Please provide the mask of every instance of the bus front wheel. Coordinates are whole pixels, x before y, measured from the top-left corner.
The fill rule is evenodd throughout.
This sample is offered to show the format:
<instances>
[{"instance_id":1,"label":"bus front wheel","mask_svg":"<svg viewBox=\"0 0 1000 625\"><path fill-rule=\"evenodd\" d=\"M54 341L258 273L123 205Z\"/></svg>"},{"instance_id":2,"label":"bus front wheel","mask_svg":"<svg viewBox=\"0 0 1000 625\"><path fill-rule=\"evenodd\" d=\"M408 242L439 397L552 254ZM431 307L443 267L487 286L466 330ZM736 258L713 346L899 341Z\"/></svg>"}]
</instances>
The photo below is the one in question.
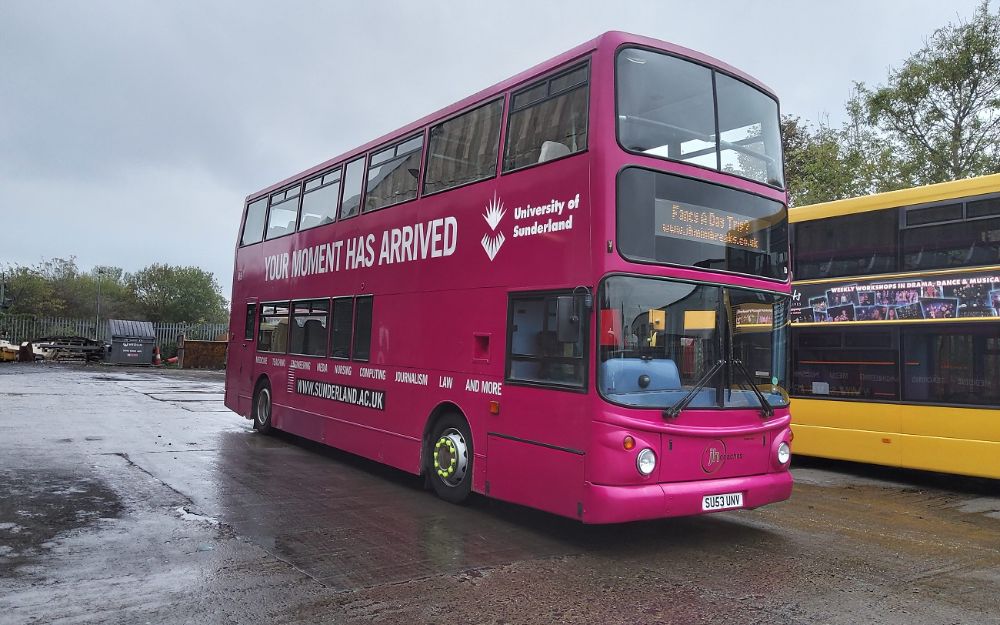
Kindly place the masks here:
<instances>
[{"instance_id":1,"label":"bus front wheel","mask_svg":"<svg viewBox=\"0 0 1000 625\"><path fill-rule=\"evenodd\" d=\"M462 503L471 493L473 454L472 438L467 424L463 418L455 414L447 414L437 423L429 440L428 459L428 467L429 477L435 492L440 498L453 503Z\"/></svg>"},{"instance_id":2,"label":"bus front wheel","mask_svg":"<svg viewBox=\"0 0 1000 625\"><path fill-rule=\"evenodd\" d=\"M271 421L272 408L271 391L269 384L266 380L259 384L255 393L253 403L253 427L260 432L265 434L270 432L272 428Z\"/></svg>"}]
</instances>

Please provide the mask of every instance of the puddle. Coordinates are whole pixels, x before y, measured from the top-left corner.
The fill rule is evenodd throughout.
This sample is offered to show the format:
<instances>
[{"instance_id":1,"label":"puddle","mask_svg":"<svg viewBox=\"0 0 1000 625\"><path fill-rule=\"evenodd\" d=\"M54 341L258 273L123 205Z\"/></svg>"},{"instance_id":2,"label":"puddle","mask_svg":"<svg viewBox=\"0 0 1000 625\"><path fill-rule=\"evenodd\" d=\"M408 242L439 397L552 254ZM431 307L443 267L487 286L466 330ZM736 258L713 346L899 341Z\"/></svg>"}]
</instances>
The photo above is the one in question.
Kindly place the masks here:
<instances>
[{"instance_id":1,"label":"puddle","mask_svg":"<svg viewBox=\"0 0 1000 625\"><path fill-rule=\"evenodd\" d=\"M18 568L54 545L52 540L59 534L85 527L105 519L118 517L124 509L120 497L106 484L97 478L80 476L73 473L41 469L31 470L0 470L0 483L4 483L4 493L0 500L0 560L0 577L12 576Z\"/></svg>"}]
</instances>

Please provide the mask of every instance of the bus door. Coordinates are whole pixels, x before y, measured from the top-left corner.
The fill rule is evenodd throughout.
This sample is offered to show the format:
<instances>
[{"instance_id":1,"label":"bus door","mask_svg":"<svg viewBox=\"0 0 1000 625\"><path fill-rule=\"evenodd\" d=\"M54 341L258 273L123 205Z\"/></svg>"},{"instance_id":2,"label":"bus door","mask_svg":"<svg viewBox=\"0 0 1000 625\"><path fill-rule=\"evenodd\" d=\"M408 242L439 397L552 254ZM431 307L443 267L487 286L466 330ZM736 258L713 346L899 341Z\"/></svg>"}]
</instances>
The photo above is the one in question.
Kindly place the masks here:
<instances>
[{"instance_id":1,"label":"bus door","mask_svg":"<svg viewBox=\"0 0 1000 625\"><path fill-rule=\"evenodd\" d=\"M510 295L507 377L500 402L501 410L489 421L487 477L490 496L569 516L576 516L584 482L584 454L590 430L587 385L588 320L590 311L581 298L568 291L515 294Z\"/></svg>"},{"instance_id":2,"label":"bus door","mask_svg":"<svg viewBox=\"0 0 1000 625\"><path fill-rule=\"evenodd\" d=\"M256 342L256 323L259 305L256 298L246 299L244 313L242 317L242 327L234 328L231 334L233 340L230 343L229 360L227 364L236 375L231 378L235 380L237 396L238 413L245 416L250 414L255 368Z\"/></svg>"}]
</instances>

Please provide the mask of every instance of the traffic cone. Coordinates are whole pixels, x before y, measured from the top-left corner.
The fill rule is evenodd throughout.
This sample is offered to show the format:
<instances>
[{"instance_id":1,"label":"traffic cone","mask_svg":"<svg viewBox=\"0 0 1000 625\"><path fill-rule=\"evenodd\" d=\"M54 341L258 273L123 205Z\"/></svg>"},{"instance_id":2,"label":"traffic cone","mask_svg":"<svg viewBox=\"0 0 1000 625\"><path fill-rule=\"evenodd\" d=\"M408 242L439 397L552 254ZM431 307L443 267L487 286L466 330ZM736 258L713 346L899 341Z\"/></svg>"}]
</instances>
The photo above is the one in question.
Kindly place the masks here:
<instances>
[{"instance_id":1,"label":"traffic cone","mask_svg":"<svg viewBox=\"0 0 1000 625\"><path fill-rule=\"evenodd\" d=\"M160 366L162 363L161 358L160 351L158 346L154 346L153 355L153 359L152 364L155 366Z\"/></svg>"}]
</instances>

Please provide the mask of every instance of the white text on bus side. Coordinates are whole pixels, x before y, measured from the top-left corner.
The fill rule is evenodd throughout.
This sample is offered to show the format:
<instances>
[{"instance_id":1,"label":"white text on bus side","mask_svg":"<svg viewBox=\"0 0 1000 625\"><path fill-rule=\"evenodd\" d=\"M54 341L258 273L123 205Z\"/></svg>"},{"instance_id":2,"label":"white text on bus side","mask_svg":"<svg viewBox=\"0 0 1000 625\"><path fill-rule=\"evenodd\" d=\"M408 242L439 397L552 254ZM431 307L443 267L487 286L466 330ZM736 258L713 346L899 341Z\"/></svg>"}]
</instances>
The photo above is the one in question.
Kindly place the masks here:
<instances>
[{"instance_id":1,"label":"white text on bus side","mask_svg":"<svg viewBox=\"0 0 1000 625\"><path fill-rule=\"evenodd\" d=\"M264 281L274 281L352 269L373 267L376 263L376 234L369 234L270 255L265 257ZM456 218L450 216L382 231L377 264L384 265L451 256L457 247L458 225Z\"/></svg>"}]
</instances>

